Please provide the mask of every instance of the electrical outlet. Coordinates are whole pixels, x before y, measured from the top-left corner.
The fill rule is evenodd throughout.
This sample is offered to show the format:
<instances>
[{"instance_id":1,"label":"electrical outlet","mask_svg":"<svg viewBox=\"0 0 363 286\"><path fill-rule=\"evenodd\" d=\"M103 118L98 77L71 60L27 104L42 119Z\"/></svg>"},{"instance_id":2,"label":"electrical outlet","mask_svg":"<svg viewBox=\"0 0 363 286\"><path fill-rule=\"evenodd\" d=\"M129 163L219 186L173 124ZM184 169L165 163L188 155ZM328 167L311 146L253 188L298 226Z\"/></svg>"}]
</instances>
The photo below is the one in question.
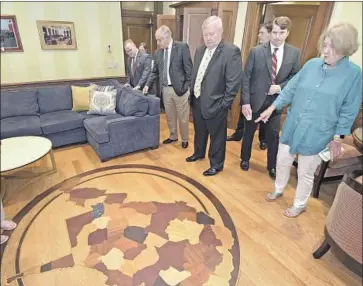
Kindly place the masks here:
<instances>
[{"instance_id":1,"label":"electrical outlet","mask_svg":"<svg viewBox=\"0 0 363 286\"><path fill-rule=\"evenodd\" d=\"M108 61L108 68L111 69L112 69L114 65L112 61Z\"/></svg>"}]
</instances>

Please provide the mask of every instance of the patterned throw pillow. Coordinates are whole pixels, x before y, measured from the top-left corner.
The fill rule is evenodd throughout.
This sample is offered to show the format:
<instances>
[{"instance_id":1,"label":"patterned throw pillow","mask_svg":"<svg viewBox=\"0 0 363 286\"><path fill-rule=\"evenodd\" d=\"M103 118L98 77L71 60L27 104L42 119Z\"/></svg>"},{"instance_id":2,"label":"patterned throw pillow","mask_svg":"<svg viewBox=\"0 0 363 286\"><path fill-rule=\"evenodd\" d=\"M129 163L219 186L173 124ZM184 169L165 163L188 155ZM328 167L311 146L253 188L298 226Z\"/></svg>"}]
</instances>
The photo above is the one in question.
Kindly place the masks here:
<instances>
[{"instance_id":1,"label":"patterned throw pillow","mask_svg":"<svg viewBox=\"0 0 363 286\"><path fill-rule=\"evenodd\" d=\"M89 110L86 114L92 114L105 115L116 114L115 108L116 106L116 95L117 91L118 90L114 89L110 91L105 91L103 92L94 90L90 91L90 103Z\"/></svg>"},{"instance_id":2,"label":"patterned throw pillow","mask_svg":"<svg viewBox=\"0 0 363 286\"><path fill-rule=\"evenodd\" d=\"M114 90L116 88L113 86L105 86L97 85L95 89L97 91L105 92Z\"/></svg>"}]
</instances>

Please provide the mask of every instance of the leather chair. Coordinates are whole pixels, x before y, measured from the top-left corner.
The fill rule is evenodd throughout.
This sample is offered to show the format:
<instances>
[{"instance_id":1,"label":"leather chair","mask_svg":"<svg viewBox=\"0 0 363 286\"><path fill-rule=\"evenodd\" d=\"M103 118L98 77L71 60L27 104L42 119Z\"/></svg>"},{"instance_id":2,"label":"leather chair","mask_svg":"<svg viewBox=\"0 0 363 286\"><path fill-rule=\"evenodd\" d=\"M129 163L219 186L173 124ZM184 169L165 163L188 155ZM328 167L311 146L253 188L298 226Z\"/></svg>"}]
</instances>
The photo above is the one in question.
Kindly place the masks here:
<instances>
[{"instance_id":1,"label":"leather chair","mask_svg":"<svg viewBox=\"0 0 363 286\"><path fill-rule=\"evenodd\" d=\"M363 170L360 169L344 175L343 179L338 188L333 204L328 213L324 230L325 238L320 247L313 253L313 257L317 259L321 258L330 248L336 258L342 262L345 266L362 278L362 186Z\"/></svg>"}]
</instances>

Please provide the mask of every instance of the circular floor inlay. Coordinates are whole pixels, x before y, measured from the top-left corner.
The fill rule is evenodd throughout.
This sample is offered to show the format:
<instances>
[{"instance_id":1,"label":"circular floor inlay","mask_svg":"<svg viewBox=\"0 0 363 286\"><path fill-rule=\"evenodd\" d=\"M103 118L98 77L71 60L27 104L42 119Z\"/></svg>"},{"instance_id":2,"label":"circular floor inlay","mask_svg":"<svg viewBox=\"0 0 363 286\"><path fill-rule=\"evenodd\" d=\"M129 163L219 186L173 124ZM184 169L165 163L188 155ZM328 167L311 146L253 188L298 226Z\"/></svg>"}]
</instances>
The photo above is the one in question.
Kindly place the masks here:
<instances>
[{"instance_id":1,"label":"circular floor inlay","mask_svg":"<svg viewBox=\"0 0 363 286\"><path fill-rule=\"evenodd\" d=\"M39 285L106 285L139 286L188 285L192 286L205 285L215 286L236 285L239 267L239 246L235 227L227 211L216 197L207 189L193 179L172 170L146 165L122 165L97 169L77 176L57 185L38 196L21 211L14 219L19 224L12 234L6 246L2 248L2 280L3 284L32 286Z\"/></svg>"}]
</instances>

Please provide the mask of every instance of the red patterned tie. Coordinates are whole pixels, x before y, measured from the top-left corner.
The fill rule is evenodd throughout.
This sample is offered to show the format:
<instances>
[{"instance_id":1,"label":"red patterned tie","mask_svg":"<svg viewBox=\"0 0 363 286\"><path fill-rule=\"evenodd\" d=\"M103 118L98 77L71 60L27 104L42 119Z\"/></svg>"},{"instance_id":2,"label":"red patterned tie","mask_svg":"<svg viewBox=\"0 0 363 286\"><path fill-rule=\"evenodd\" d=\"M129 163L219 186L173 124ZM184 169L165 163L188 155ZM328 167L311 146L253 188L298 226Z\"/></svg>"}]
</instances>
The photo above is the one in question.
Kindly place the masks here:
<instances>
[{"instance_id":1,"label":"red patterned tie","mask_svg":"<svg viewBox=\"0 0 363 286\"><path fill-rule=\"evenodd\" d=\"M275 83L277 72L277 58L276 54L278 50L278 48L274 48L274 52L272 56L272 84L275 85Z\"/></svg>"}]
</instances>

